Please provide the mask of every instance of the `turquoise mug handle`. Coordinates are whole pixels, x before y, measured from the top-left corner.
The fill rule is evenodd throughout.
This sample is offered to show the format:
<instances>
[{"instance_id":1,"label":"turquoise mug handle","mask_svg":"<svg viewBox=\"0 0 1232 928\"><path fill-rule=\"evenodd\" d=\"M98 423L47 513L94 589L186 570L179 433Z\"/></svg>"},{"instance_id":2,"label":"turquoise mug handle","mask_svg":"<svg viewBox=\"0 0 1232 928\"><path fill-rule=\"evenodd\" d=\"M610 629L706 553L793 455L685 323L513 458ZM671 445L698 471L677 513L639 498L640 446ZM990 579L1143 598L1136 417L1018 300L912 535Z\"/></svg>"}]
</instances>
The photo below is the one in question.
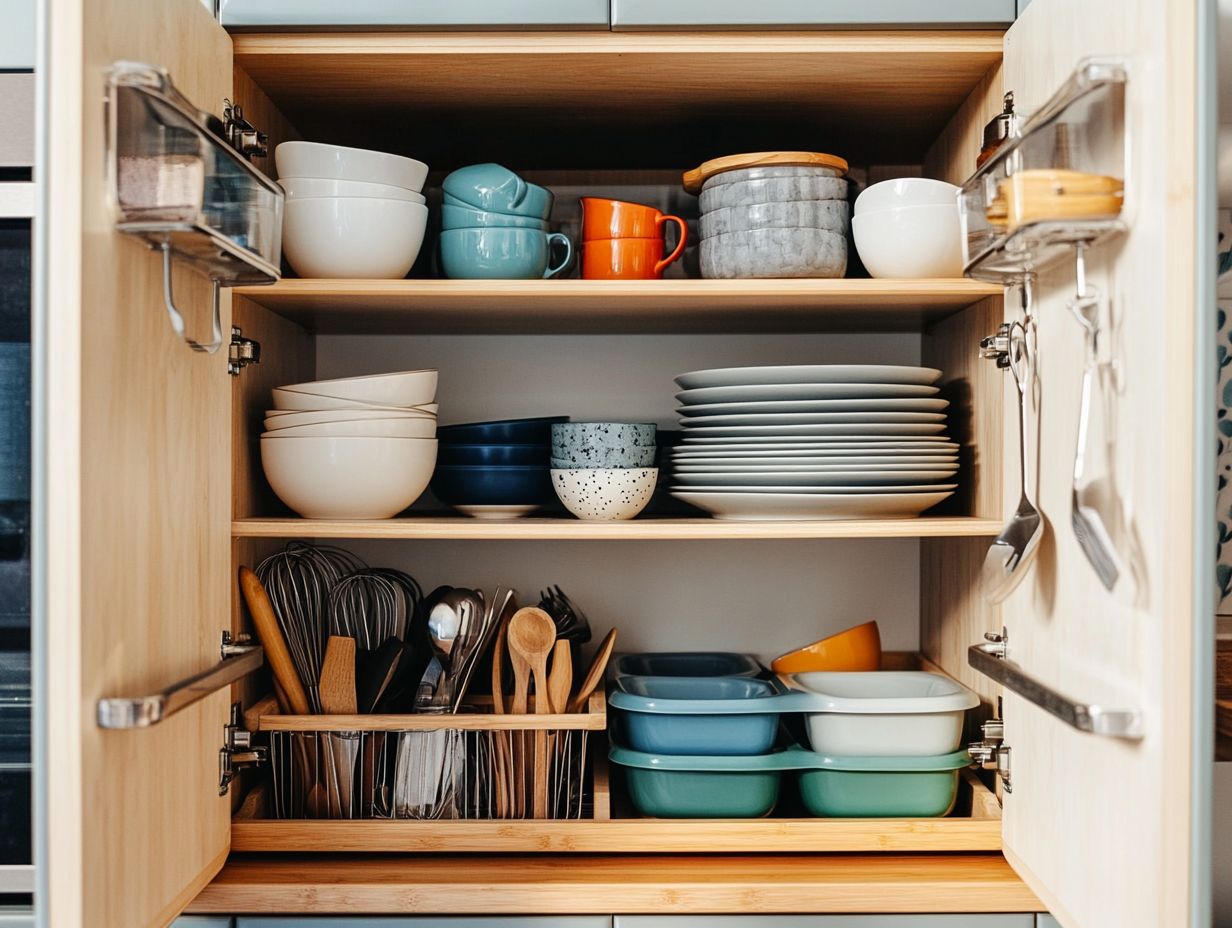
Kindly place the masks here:
<instances>
[{"instance_id":1,"label":"turquoise mug handle","mask_svg":"<svg viewBox=\"0 0 1232 928\"><path fill-rule=\"evenodd\" d=\"M549 266L542 278L547 279L555 277L568 269L573 259L573 247L569 238L562 233L548 233L547 238L548 249L550 254L553 241L559 241L564 243L564 259L558 266Z\"/></svg>"}]
</instances>

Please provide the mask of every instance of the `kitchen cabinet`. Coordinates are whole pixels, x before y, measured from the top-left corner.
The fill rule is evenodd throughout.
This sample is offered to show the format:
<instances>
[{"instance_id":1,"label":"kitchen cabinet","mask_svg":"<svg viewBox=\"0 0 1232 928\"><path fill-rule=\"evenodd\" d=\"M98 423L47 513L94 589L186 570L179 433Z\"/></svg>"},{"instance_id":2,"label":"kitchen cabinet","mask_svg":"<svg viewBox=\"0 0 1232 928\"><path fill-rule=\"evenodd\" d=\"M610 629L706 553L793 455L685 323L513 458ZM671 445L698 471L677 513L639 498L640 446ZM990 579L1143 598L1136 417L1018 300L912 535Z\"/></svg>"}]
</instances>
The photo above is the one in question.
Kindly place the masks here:
<instances>
[{"instance_id":1,"label":"kitchen cabinet","mask_svg":"<svg viewBox=\"0 0 1232 928\"><path fill-rule=\"evenodd\" d=\"M1015 0L944 0L924 4L916 0L828 0L824 4L804 0L769 0L753 5L735 0L611 0L612 28L617 29L652 29L656 28L701 29L722 28L729 29L770 28L793 29L828 28L1004 28L1014 21L1017 13Z\"/></svg>"},{"instance_id":2,"label":"kitchen cabinet","mask_svg":"<svg viewBox=\"0 0 1232 928\"><path fill-rule=\"evenodd\" d=\"M589 915L750 914L995 916L1051 910L1067 928L1200 925L1198 819L1208 813L1195 769L1210 741L1202 649L1209 649L1209 494L1198 467L1210 416L1208 304L1196 299L1205 246L1198 248L1194 47L1200 3L1037 0L1009 31L706 33L692 34L355 32L227 35L195 0L52 0L47 170L43 239L49 263L38 306L45 322L42 467L47 689L51 925L164 925L179 913L271 915ZM102 73L113 60L144 60L167 67L190 100L215 107L229 96L276 141L300 136L414 152L441 168L490 157L558 179L690 165L748 139L798 138L800 125L824 127L860 165L919 164L927 174L960 182L972 170L980 129L1012 87L1024 109L1038 108L1088 54L1130 59L1130 235L1091 251L1092 276L1111 298L1122 390L1108 401L1116 414L1115 493L1134 507L1114 536L1130 555L1132 585L1106 594L1079 551L1067 518L1082 339L1065 306L1075 282L1066 266L1040 277L1040 493L1052 527L1030 579L1000 608L979 597L980 564L1018 494L1013 409L1005 376L977 357L978 342L1017 310L993 287L966 281L690 281L515 283L292 281L225 294L221 321L262 342L262 363L229 378L225 356L188 352L165 324L156 256L113 232L102 172ZM448 576L567 568L611 594L596 602L634 645L720 632L761 651L815 620L805 606L774 627L755 608L717 613L724 598L760 592L749 565L789 571L787 595L827 609L910 603L890 627L911 651L980 692L986 717L1002 695L1013 792L972 787L969 815L935 820L448 822L273 822L253 818L218 790L219 756L233 694L220 690L149 729L100 731L92 714L99 698L148 694L218 663L221 632L245 629L234 570L296 537L335 539ZM594 415L618 398L659 418L683 360L892 359L940 367L973 456L950 509L915 521L732 524L688 518L598 524L547 518L492 524L417 512L388 522L312 522L286 517L262 481L253 432L271 386L371 365L413 366L426 356L459 380L452 415L463 419L498 395L508 416L563 401ZM1142 738L1132 741L1079 732L968 667L968 647L1006 626L1012 659L1057 690L1088 703L1142 711ZM632 569L707 605L652 608L622 600ZM175 284L191 326L207 324L211 288L186 273Z\"/></svg>"}]
</instances>

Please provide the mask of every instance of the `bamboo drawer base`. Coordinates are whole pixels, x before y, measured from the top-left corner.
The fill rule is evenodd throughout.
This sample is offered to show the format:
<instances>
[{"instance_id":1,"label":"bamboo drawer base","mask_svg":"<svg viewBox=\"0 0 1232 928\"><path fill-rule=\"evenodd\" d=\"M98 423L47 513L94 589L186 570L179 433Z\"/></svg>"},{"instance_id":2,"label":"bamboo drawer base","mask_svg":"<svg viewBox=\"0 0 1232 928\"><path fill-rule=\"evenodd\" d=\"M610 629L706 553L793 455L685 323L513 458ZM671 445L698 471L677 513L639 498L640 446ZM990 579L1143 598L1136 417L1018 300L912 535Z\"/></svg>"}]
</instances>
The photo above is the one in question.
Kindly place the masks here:
<instances>
[{"instance_id":1,"label":"bamboo drawer base","mask_svg":"<svg viewBox=\"0 0 1232 928\"><path fill-rule=\"evenodd\" d=\"M239 852L397 853L449 852L468 853L727 853L878 852L996 851L1002 849L1000 804L975 775L965 770L956 811L944 818L883 819L774 818L713 820L659 819L608 816L606 778L601 768L596 783L596 817L592 820L407 821L403 820L274 820L258 818L260 797L244 804L232 822L232 850Z\"/></svg>"}]
</instances>

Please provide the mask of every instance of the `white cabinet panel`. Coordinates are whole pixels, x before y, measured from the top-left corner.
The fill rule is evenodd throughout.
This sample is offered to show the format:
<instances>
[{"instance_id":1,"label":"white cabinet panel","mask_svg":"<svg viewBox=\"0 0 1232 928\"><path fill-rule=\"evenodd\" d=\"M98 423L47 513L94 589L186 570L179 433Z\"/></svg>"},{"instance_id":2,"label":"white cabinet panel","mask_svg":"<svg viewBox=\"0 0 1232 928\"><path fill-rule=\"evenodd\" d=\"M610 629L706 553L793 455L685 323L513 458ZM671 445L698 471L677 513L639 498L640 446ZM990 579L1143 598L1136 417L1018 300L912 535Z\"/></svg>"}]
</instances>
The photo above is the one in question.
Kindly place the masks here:
<instances>
[{"instance_id":1,"label":"white cabinet panel","mask_svg":"<svg viewBox=\"0 0 1232 928\"><path fill-rule=\"evenodd\" d=\"M1015 0L855 0L830 0L822 4L813 0L762 0L754 4L743 0L611 0L613 29L693 28L798 27L904 27L989 28L1004 27L1013 22L1016 14Z\"/></svg>"},{"instance_id":2,"label":"white cabinet panel","mask_svg":"<svg viewBox=\"0 0 1232 928\"><path fill-rule=\"evenodd\" d=\"M29 70L34 68L36 47L36 0L0 0L0 22L5 26L0 31L0 70Z\"/></svg>"},{"instance_id":3,"label":"white cabinet panel","mask_svg":"<svg viewBox=\"0 0 1232 928\"><path fill-rule=\"evenodd\" d=\"M469 27L543 28L556 27L607 29L609 25L609 0L460 0L408 3L403 0L296 0L295 4L280 0L221 0L220 20L227 27L265 27L270 26L313 27L359 26L366 27L393 26L430 28Z\"/></svg>"},{"instance_id":4,"label":"white cabinet panel","mask_svg":"<svg viewBox=\"0 0 1232 928\"><path fill-rule=\"evenodd\" d=\"M617 916L613 928L1035 928L1035 915L1028 913L1017 914L915 915L905 914L891 915L760 916Z\"/></svg>"}]
</instances>

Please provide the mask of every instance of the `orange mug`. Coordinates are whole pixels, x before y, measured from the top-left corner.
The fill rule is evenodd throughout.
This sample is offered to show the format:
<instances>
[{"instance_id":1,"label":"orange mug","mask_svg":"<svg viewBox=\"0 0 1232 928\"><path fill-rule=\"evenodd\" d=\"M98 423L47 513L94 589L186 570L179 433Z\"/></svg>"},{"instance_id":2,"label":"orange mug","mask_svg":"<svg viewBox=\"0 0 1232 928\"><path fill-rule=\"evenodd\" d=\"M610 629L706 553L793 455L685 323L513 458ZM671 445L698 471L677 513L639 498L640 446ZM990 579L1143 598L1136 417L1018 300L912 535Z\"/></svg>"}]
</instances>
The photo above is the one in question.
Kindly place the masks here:
<instances>
[{"instance_id":1,"label":"orange mug","mask_svg":"<svg viewBox=\"0 0 1232 928\"><path fill-rule=\"evenodd\" d=\"M584 241L582 247L582 278L587 279L657 279L662 277L663 269L679 258L685 248L686 238L683 232L675 250L667 257L663 258L664 238L625 238Z\"/></svg>"},{"instance_id":2,"label":"orange mug","mask_svg":"<svg viewBox=\"0 0 1232 928\"><path fill-rule=\"evenodd\" d=\"M687 235L686 223L681 218L665 214L650 206L603 198L581 197L583 241L631 238L638 239L665 238L663 225L670 221L679 225L682 243Z\"/></svg>"}]
</instances>

